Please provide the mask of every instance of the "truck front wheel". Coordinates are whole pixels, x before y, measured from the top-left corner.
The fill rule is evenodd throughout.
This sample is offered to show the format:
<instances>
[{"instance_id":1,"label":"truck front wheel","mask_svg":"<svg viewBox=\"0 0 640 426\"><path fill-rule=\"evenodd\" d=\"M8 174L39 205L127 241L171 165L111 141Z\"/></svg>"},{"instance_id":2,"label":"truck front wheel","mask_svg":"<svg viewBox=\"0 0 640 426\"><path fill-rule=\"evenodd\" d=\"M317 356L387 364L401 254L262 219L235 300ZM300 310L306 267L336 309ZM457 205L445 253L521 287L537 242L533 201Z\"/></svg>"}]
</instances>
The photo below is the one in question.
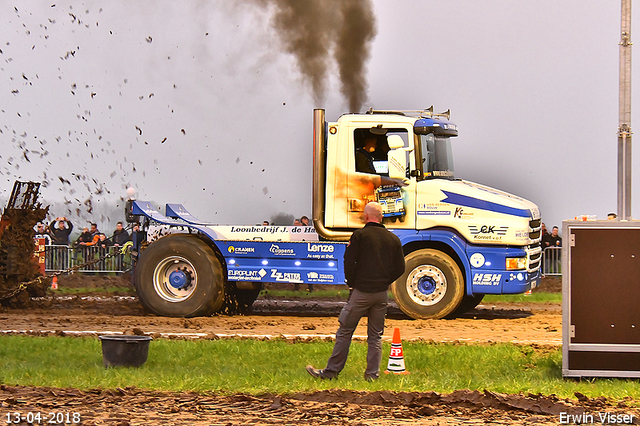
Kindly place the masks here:
<instances>
[{"instance_id":1,"label":"truck front wheel","mask_svg":"<svg viewBox=\"0 0 640 426\"><path fill-rule=\"evenodd\" d=\"M134 282L139 299L145 309L156 315L182 317L207 316L221 309L224 299L224 277L222 267L212 248L196 236L185 234L173 234L161 238L151 244L142 252L136 267Z\"/></svg>"},{"instance_id":2,"label":"truck front wheel","mask_svg":"<svg viewBox=\"0 0 640 426\"><path fill-rule=\"evenodd\" d=\"M453 312L461 302L464 295L464 279L459 267L453 259L443 252L432 249L425 249L415 251L405 256L405 272L392 286L392 291L396 302L402 311L414 319L435 319L442 318Z\"/></svg>"},{"instance_id":3,"label":"truck front wheel","mask_svg":"<svg viewBox=\"0 0 640 426\"><path fill-rule=\"evenodd\" d=\"M454 318L467 312L473 309L479 305L482 301L484 297L484 294L477 294L473 296L465 296L462 300L460 304L452 313L447 316L447 318Z\"/></svg>"}]
</instances>

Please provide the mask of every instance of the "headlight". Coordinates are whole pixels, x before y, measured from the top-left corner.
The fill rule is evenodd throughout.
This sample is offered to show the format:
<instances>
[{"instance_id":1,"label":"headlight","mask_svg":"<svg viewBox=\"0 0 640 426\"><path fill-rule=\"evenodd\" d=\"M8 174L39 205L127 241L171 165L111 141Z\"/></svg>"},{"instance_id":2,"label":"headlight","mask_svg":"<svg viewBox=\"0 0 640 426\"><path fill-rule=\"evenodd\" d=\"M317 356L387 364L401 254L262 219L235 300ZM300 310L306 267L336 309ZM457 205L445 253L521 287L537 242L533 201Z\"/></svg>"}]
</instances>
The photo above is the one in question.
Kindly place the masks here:
<instances>
[{"instance_id":1,"label":"headlight","mask_svg":"<svg viewBox=\"0 0 640 426\"><path fill-rule=\"evenodd\" d=\"M521 270L526 268L526 258L522 257L518 258L506 258L506 270Z\"/></svg>"}]
</instances>

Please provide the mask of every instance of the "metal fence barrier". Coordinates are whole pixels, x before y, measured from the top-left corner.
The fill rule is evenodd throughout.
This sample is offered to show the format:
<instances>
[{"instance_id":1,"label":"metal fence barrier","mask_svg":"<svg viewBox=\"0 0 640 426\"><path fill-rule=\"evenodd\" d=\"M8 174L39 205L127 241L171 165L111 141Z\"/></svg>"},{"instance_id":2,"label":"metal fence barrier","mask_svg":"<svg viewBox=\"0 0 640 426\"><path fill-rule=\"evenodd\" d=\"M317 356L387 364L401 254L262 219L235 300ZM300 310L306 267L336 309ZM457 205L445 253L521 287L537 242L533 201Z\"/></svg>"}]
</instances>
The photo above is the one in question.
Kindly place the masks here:
<instances>
[{"instance_id":1,"label":"metal fence barrier","mask_svg":"<svg viewBox=\"0 0 640 426\"><path fill-rule=\"evenodd\" d=\"M65 270L85 263L89 261L98 259L104 256L118 251L121 247L95 247L93 246L74 248L75 247L56 245L45 246L45 272L47 273ZM77 272L82 273L123 273L131 269L131 257L130 253L124 254L119 253L114 256L91 265L80 268Z\"/></svg>"},{"instance_id":2,"label":"metal fence barrier","mask_svg":"<svg viewBox=\"0 0 640 426\"><path fill-rule=\"evenodd\" d=\"M120 249L119 247L95 247L91 246L87 247L75 248L67 246L61 246L51 245L45 247L45 270L47 273L65 270L112 253ZM120 254L80 269L76 272L85 273L123 273L131 269L131 256L128 254ZM549 247L542 252L542 273L546 276L561 276L561 247Z\"/></svg>"},{"instance_id":3,"label":"metal fence barrier","mask_svg":"<svg viewBox=\"0 0 640 426\"><path fill-rule=\"evenodd\" d=\"M562 247L548 247L543 251L542 260L542 271L543 275L548 276L561 276L561 253Z\"/></svg>"}]
</instances>

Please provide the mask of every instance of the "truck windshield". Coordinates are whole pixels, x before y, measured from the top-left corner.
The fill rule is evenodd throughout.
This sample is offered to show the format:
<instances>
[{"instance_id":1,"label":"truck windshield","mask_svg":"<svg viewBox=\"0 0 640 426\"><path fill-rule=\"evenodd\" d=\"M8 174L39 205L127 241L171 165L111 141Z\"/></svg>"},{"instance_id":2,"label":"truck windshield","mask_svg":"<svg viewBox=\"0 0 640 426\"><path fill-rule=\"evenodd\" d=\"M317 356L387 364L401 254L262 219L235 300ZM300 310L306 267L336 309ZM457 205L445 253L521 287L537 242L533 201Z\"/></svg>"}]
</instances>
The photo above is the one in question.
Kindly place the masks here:
<instances>
[{"instance_id":1,"label":"truck windshield","mask_svg":"<svg viewBox=\"0 0 640 426\"><path fill-rule=\"evenodd\" d=\"M422 170L424 179L443 178L450 179L454 179L453 159L452 154L450 137L437 136L431 133L426 135L419 135L422 155Z\"/></svg>"}]
</instances>

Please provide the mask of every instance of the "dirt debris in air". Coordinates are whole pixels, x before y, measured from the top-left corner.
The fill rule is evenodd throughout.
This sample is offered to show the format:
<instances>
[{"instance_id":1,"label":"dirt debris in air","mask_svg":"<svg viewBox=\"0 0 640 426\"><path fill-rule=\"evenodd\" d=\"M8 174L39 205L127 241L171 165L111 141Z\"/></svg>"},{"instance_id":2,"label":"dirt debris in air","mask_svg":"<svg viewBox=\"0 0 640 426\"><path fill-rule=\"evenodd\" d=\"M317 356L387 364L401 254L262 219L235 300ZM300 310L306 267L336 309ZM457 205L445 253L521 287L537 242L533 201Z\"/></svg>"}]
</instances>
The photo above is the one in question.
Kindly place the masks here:
<instances>
[{"instance_id":1,"label":"dirt debris in air","mask_svg":"<svg viewBox=\"0 0 640 426\"><path fill-rule=\"evenodd\" d=\"M0 385L0 405L10 412L53 412L78 413L82 424L91 425L113 424L128 425L159 424L186 425L234 424L286 424L301 425L333 424L356 425L368 424L395 425L520 424L557 424L561 412L578 415L584 413L605 411L609 413L640 416L640 409L623 407L604 398L592 399L584 397L578 400L560 399L554 396L529 395L511 395L465 390L444 394L433 392L394 392L384 391L368 392L341 390L331 390L285 395L223 395L210 393L151 391L129 387L125 388L80 390L69 388L19 387Z\"/></svg>"}]
</instances>

